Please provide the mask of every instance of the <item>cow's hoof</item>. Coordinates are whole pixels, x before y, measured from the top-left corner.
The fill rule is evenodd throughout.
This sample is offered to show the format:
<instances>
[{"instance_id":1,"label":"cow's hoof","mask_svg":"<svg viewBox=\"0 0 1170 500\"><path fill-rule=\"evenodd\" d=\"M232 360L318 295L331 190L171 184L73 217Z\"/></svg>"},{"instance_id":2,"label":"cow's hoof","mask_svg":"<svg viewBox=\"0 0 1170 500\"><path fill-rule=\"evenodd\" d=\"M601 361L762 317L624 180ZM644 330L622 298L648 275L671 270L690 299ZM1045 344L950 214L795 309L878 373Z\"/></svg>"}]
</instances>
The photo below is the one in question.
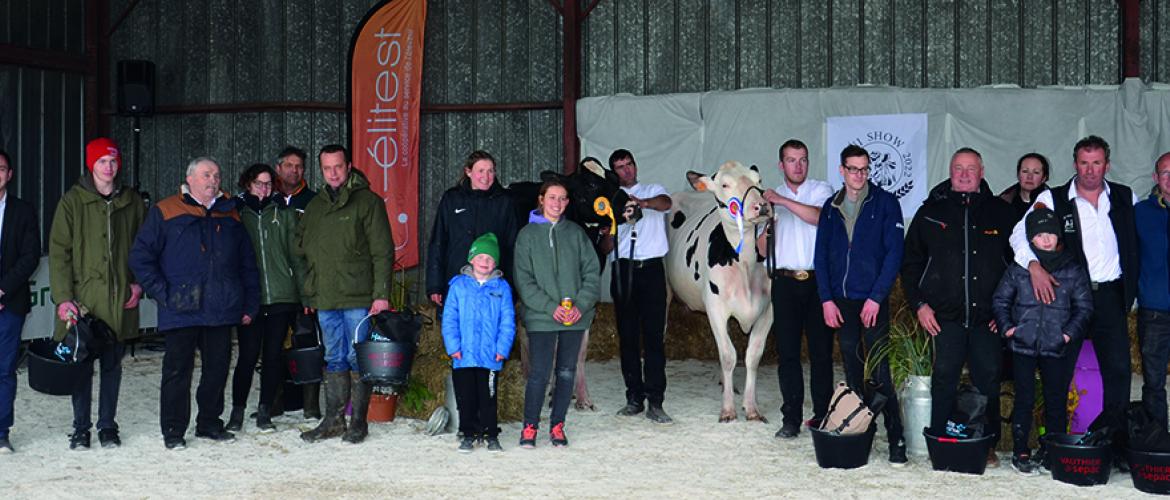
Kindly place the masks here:
<instances>
[{"instance_id":1,"label":"cow's hoof","mask_svg":"<svg viewBox=\"0 0 1170 500\"><path fill-rule=\"evenodd\" d=\"M768 423L768 419L762 414L757 413L755 414L749 414L746 419L749 421L757 421L766 424Z\"/></svg>"},{"instance_id":2,"label":"cow's hoof","mask_svg":"<svg viewBox=\"0 0 1170 500\"><path fill-rule=\"evenodd\" d=\"M733 422L737 420L737 414L733 412L729 413L725 412L720 414L719 423L726 423Z\"/></svg>"}]
</instances>

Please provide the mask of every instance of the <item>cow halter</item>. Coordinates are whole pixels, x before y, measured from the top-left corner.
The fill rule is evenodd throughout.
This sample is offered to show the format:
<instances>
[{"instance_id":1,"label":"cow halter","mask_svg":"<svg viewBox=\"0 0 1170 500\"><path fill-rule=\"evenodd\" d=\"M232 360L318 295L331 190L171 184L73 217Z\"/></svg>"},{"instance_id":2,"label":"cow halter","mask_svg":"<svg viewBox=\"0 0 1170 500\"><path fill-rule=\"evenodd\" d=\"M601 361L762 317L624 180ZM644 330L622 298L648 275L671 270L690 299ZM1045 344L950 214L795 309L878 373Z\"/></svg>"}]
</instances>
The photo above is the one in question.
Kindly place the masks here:
<instances>
[{"instance_id":1,"label":"cow halter","mask_svg":"<svg viewBox=\"0 0 1170 500\"><path fill-rule=\"evenodd\" d=\"M756 185L752 185L745 189L742 198L733 196L725 202L716 196L715 198L720 208L726 209L731 217L736 223L740 238L740 240L735 249L737 255L741 253L743 245L745 230L744 226L743 201L746 197L753 190L759 191L761 198L764 194L763 189Z\"/></svg>"}]
</instances>

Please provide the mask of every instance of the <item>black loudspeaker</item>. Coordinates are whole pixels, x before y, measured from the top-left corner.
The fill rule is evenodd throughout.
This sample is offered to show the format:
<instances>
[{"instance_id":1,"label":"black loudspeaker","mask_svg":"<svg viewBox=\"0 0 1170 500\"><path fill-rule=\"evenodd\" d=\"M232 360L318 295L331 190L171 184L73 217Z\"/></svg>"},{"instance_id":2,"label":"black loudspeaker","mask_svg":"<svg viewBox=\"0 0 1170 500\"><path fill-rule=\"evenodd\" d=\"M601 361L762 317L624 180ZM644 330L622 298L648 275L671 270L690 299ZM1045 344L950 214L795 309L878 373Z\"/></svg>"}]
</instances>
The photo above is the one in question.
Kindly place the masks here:
<instances>
[{"instance_id":1,"label":"black loudspeaker","mask_svg":"<svg viewBox=\"0 0 1170 500\"><path fill-rule=\"evenodd\" d=\"M117 62L117 105L119 114L134 116L148 116L152 114L154 109L154 96L155 66L151 61L139 60L123 60Z\"/></svg>"}]
</instances>

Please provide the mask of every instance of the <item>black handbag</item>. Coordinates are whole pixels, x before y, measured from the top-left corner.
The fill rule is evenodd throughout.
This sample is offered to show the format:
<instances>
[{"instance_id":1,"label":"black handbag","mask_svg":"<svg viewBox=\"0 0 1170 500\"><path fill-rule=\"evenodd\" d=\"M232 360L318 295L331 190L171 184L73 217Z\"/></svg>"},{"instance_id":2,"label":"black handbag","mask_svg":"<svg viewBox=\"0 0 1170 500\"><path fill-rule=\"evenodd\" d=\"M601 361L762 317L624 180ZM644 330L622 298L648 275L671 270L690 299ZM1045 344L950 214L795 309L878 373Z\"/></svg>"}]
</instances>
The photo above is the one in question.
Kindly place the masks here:
<instances>
[{"instance_id":1,"label":"black handbag","mask_svg":"<svg viewBox=\"0 0 1170 500\"><path fill-rule=\"evenodd\" d=\"M55 349L54 353L59 360L68 363L82 363L91 361L98 358L106 347L116 342L116 336L105 322L87 312L70 325L65 336Z\"/></svg>"}]
</instances>

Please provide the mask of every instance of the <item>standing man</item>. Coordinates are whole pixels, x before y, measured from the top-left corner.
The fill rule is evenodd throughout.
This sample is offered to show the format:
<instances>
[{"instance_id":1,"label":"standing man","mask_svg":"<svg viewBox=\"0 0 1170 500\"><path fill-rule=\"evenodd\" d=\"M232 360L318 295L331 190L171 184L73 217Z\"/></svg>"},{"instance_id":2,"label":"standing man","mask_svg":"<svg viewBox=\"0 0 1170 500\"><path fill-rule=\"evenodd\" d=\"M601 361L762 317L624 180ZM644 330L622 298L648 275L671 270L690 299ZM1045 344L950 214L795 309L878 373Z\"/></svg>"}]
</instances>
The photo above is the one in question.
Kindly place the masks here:
<instances>
[{"instance_id":1,"label":"standing man","mask_svg":"<svg viewBox=\"0 0 1170 500\"><path fill-rule=\"evenodd\" d=\"M1155 163L1154 181L1156 185L1149 197L1134 206L1140 255L1141 274L1138 285L1138 336L1141 350L1143 377L1142 400L1146 409L1163 426L1167 425L1166 367L1170 358L1170 153L1164 153Z\"/></svg>"},{"instance_id":2,"label":"standing man","mask_svg":"<svg viewBox=\"0 0 1170 500\"><path fill-rule=\"evenodd\" d=\"M318 158L326 186L309 204L299 227L296 250L304 256L308 270L303 287L307 310L316 309L325 345L325 416L317 427L300 435L304 441L314 442L342 435L345 441L356 444L364 440L368 433L366 418L371 386L361 381L353 344L355 330L365 317L389 309L390 283L394 260L394 245L385 206L380 197L372 192L364 175L352 169L348 151L341 145L328 145L321 149ZM347 430L344 412L347 401L352 401L352 419Z\"/></svg>"},{"instance_id":3,"label":"standing man","mask_svg":"<svg viewBox=\"0 0 1170 500\"><path fill-rule=\"evenodd\" d=\"M643 212L640 220L629 218L618 229L618 256L611 278L611 294L614 299L622 372L626 388L626 405L617 412L622 416L633 416L645 410L644 402L648 401L647 419L663 425L673 421L662 408L666 386L664 340L666 313L666 282L663 260L668 248L665 226L665 213L670 210L673 202L662 185L638 183L637 166L630 150L618 149L609 156L609 167L618 175L620 187L629 195L629 202L624 212L629 215L635 206Z\"/></svg>"},{"instance_id":4,"label":"standing man","mask_svg":"<svg viewBox=\"0 0 1170 500\"><path fill-rule=\"evenodd\" d=\"M769 269L772 277L771 293L774 319L771 333L776 340L779 385L783 400L781 410L783 422L775 437L788 439L797 437L802 422L805 388L800 358L802 334L807 343L810 363L810 388L813 404L813 416L808 425L815 425L823 419L827 411L833 388L832 335L826 328L816 284L814 268L814 254L818 222L822 205L834 194L831 185L826 182L808 178L808 148L802 141L792 138L780 146L778 167L785 178L776 189L766 191L763 196L775 207L774 240L772 248L767 247L766 235L759 237L760 256L769 251L773 253L775 269Z\"/></svg>"},{"instance_id":5,"label":"standing man","mask_svg":"<svg viewBox=\"0 0 1170 500\"><path fill-rule=\"evenodd\" d=\"M888 296L897 276L903 253L903 220L898 199L869 181L869 154L864 148L850 144L841 151L840 175L844 178L844 187L823 204L816 234L815 271L819 295L826 324L837 331L848 385L859 393L866 393L864 365L868 355L886 341L890 317ZM907 462L900 411L887 360L882 360L877 368L875 389L887 398L883 413L889 441L889 462L895 466L904 466Z\"/></svg>"},{"instance_id":6,"label":"standing man","mask_svg":"<svg viewBox=\"0 0 1170 500\"><path fill-rule=\"evenodd\" d=\"M7 152L0 148L0 455L15 452L9 438L9 431L14 422L14 405L16 389L16 370L24 320L31 307L31 300L28 282L38 266L41 253L40 237L36 209L30 204L13 196L7 189L13 177L14 166Z\"/></svg>"},{"instance_id":7,"label":"standing man","mask_svg":"<svg viewBox=\"0 0 1170 500\"><path fill-rule=\"evenodd\" d=\"M158 328L165 340L160 399L160 423L166 449L182 449L186 447L184 436L190 421L190 388L196 347L201 353L201 375L197 392L196 437L219 441L234 441L234 435L226 430L220 416L224 407L224 393L231 355L231 331L233 326L250 323L259 311L258 273L252 244L237 212L235 199L220 191L220 167L214 159L200 156L189 163L180 193L162 200L150 209L130 251L130 268L146 291L158 303Z\"/></svg>"},{"instance_id":8,"label":"standing man","mask_svg":"<svg viewBox=\"0 0 1170 500\"><path fill-rule=\"evenodd\" d=\"M1074 145L1074 164L1077 174L1067 183L1039 194L1033 206L1053 207L1063 229L1062 240L1068 250L1087 267L1091 283L1094 309L1088 335L1092 340L1102 375L1104 408L1125 404L1130 398L1131 370L1126 316L1137 294L1139 261L1134 209L1137 199L1129 187L1104 179L1110 168L1110 151L1108 142L1092 134ZM1053 299L1053 287L1060 285L1042 267L1028 244L1024 220L1015 225L1011 238L1016 262L1029 270L1037 299L1049 304ZM1078 341L1069 345L1068 377L1072 372L1082 344Z\"/></svg>"},{"instance_id":9,"label":"standing man","mask_svg":"<svg viewBox=\"0 0 1170 500\"><path fill-rule=\"evenodd\" d=\"M278 154L275 169L277 174L276 187L278 192L284 197L286 204L294 208L302 214L306 207L316 193L307 187L307 183L303 177L306 154L302 149L289 145Z\"/></svg>"},{"instance_id":10,"label":"standing man","mask_svg":"<svg viewBox=\"0 0 1170 500\"><path fill-rule=\"evenodd\" d=\"M116 416L122 371L121 362L126 341L138 337L139 316L138 302L144 292L132 275L129 266L130 248L145 215L145 204L137 191L122 184L120 154L117 144L105 137L92 140L86 147L86 165L88 170L61 199L55 212L48 242L50 281L53 302L57 305L56 340L63 339L71 323L80 318L82 308L108 325L117 339L100 352L101 374L97 431L102 448L120 447ZM88 366L72 393L74 431L70 438L70 449L89 449L90 443L93 366Z\"/></svg>"},{"instance_id":11,"label":"standing man","mask_svg":"<svg viewBox=\"0 0 1170 500\"><path fill-rule=\"evenodd\" d=\"M967 365L973 385L988 398L989 429L1000 430L999 379L1001 343L993 322L992 297L1010 259L1009 237L1017 216L1009 204L993 194L983 177L984 170L981 155L972 148L961 148L953 154L950 163L950 178L934 187L914 216L905 239L902 282L907 303L916 313L919 324L934 338L935 357L931 383L931 428L935 435L942 435L953 410L963 366ZM988 465L997 466L998 462L993 445L989 450Z\"/></svg>"}]
</instances>

